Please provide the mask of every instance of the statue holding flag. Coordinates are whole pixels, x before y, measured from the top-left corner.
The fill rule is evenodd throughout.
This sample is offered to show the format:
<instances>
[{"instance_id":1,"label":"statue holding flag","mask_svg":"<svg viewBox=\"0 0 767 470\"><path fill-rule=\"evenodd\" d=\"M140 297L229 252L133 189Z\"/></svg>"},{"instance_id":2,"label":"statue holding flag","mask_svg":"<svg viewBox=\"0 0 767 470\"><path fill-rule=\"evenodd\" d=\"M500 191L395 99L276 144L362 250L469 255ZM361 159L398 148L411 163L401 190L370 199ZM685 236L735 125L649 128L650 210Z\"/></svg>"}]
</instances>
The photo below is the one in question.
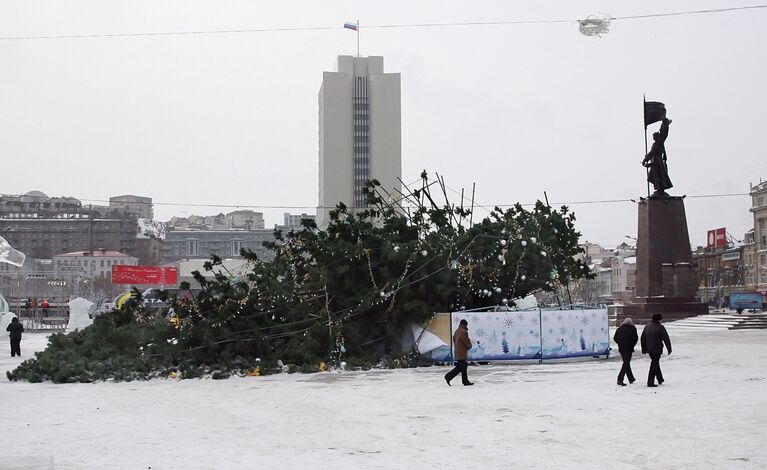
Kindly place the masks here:
<instances>
[{"instance_id":1,"label":"statue holding flag","mask_svg":"<svg viewBox=\"0 0 767 470\"><path fill-rule=\"evenodd\" d=\"M667 160L667 154L665 148L665 143L669 130L669 126L672 121L666 117L666 113L665 104L658 102L644 102L644 109L645 131L647 126L655 122L661 121L661 126L659 132L653 133L653 143L651 148L642 161L642 165L648 168L647 181L653 184L655 191L652 196L659 197L666 196L665 190L674 187L668 175Z\"/></svg>"}]
</instances>

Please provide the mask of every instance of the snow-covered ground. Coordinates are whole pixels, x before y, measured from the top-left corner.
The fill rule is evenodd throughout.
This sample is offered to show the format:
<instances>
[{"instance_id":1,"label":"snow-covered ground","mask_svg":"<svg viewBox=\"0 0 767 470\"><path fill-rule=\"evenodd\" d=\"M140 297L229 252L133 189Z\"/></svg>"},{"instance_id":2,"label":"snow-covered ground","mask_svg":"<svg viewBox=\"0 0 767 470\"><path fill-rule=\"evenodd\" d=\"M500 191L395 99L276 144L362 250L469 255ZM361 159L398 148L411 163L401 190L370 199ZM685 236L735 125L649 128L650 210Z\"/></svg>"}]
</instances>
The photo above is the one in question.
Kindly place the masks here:
<instances>
[{"instance_id":1,"label":"snow-covered ground","mask_svg":"<svg viewBox=\"0 0 767 470\"><path fill-rule=\"evenodd\" d=\"M406 370L284 375L223 380L155 380L147 382L59 385L51 384L9 383L3 372L18 363L18 358L10 358L7 340L0 345L0 434L0 469L272 469L445 468L714 469L767 469L767 330L696 330L668 325L674 353L661 361L666 383L655 389L645 387L649 359L635 353L636 384L617 387L618 359L562 363L497 365L469 367L475 387L447 386L442 379L446 366ZM45 346L45 336L27 333L21 346L25 357Z\"/></svg>"}]
</instances>

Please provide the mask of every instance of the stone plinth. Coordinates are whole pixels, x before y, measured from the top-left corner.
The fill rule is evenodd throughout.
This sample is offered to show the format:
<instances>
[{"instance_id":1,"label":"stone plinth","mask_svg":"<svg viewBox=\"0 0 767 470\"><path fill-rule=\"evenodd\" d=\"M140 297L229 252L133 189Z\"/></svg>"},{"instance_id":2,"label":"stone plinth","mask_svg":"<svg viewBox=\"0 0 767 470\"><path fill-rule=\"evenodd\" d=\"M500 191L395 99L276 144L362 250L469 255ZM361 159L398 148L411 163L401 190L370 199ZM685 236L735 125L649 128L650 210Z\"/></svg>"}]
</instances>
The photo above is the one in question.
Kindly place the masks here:
<instances>
[{"instance_id":1,"label":"stone plinth","mask_svg":"<svg viewBox=\"0 0 767 470\"><path fill-rule=\"evenodd\" d=\"M635 299L627 305L611 307L611 313L615 314L619 322L628 315L638 323L648 323L653 313L661 313L666 320L673 320L708 313L707 304L696 300L697 278L696 268L693 264L683 199L679 197L664 196L642 199L638 205L637 270Z\"/></svg>"}]
</instances>

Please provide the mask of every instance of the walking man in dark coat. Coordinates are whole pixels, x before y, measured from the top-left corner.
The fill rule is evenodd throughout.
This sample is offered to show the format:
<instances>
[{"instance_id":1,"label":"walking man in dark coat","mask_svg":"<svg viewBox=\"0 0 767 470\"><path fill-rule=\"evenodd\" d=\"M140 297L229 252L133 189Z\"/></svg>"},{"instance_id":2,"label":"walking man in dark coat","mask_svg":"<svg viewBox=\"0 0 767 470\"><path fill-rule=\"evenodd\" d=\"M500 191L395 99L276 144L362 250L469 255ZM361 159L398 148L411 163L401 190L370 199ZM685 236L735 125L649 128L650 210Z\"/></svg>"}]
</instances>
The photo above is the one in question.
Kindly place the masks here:
<instances>
[{"instance_id":1,"label":"walking man in dark coat","mask_svg":"<svg viewBox=\"0 0 767 470\"><path fill-rule=\"evenodd\" d=\"M664 380L659 363L660 358L663 352L663 345L665 344L669 356L672 351L670 339L665 328L660 322L663 317L659 314L652 314L652 322L646 325L641 336L641 346L643 354L649 354L651 359L651 363L648 376L647 387L658 387L655 383L655 378L657 378L658 384L663 384Z\"/></svg>"},{"instance_id":2,"label":"walking man in dark coat","mask_svg":"<svg viewBox=\"0 0 767 470\"><path fill-rule=\"evenodd\" d=\"M625 387L624 376L628 377L629 383L635 383L635 378L631 369L630 364L631 358L638 340L637 330L631 318L626 317L616 332L613 338L619 348L619 352L622 359L622 366L618 375L617 384Z\"/></svg>"},{"instance_id":3,"label":"walking man in dark coat","mask_svg":"<svg viewBox=\"0 0 767 470\"><path fill-rule=\"evenodd\" d=\"M11 357L17 356L15 355L21 356L20 344L23 330L24 331L23 325L19 321L17 317L14 317L11 321L11 323L7 326L6 331L10 332L10 337Z\"/></svg>"},{"instance_id":4,"label":"walking man in dark coat","mask_svg":"<svg viewBox=\"0 0 767 470\"><path fill-rule=\"evenodd\" d=\"M463 385L466 386L475 385L468 380L467 369L467 360L468 352L472 347L472 343L468 335L468 322L463 318L453 336L453 340L455 351L455 359L457 363L455 367L444 376L446 383L450 386L450 381L460 373Z\"/></svg>"}]
</instances>

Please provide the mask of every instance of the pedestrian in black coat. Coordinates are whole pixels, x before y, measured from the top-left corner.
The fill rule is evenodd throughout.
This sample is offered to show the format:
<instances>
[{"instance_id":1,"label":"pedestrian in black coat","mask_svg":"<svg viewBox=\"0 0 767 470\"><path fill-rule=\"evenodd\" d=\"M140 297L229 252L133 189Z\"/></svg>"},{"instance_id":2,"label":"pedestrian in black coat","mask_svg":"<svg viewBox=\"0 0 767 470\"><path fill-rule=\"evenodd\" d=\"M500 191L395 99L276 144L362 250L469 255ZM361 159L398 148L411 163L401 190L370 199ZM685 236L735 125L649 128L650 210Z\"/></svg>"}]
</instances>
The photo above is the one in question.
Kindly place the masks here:
<instances>
[{"instance_id":1,"label":"pedestrian in black coat","mask_svg":"<svg viewBox=\"0 0 767 470\"><path fill-rule=\"evenodd\" d=\"M618 346L622 361L622 366L618 375L617 382L618 385L625 386L624 380L624 376L628 377L629 383L635 383L635 378L631 369L630 364L631 358L638 340L637 330L631 318L627 317L616 331L613 338Z\"/></svg>"},{"instance_id":2,"label":"pedestrian in black coat","mask_svg":"<svg viewBox=\"0 0 767 470\"><path fill-rule=\"evenodd\" d=\"M669 356L672 351L670 339L665 328L660 322L663 317L659 314L653 314L651 323L647 324L644 328L641 337L641 346L643 354L649 354L651 359L651 363L648 375L647 387L657 387L654 380L657 378L658 384L663 384L664 380L660 367L659 361L663 351L663 345L665 344Z\"/></svg>"},{"instance_id":3,"label":"pedestrian in black coat","mask_svg":"<svg viewBox=\"0 0 767 470\"><path fill-rule=\"evenodd\" d=\"M10 332L11 358L17 355L21 356L20 344L22 335L22 333L24 330L23 325L19 321L17 317L14 317L11 321L11 323L7 326L6 331Z\"/></svg>"}]
</instances>

